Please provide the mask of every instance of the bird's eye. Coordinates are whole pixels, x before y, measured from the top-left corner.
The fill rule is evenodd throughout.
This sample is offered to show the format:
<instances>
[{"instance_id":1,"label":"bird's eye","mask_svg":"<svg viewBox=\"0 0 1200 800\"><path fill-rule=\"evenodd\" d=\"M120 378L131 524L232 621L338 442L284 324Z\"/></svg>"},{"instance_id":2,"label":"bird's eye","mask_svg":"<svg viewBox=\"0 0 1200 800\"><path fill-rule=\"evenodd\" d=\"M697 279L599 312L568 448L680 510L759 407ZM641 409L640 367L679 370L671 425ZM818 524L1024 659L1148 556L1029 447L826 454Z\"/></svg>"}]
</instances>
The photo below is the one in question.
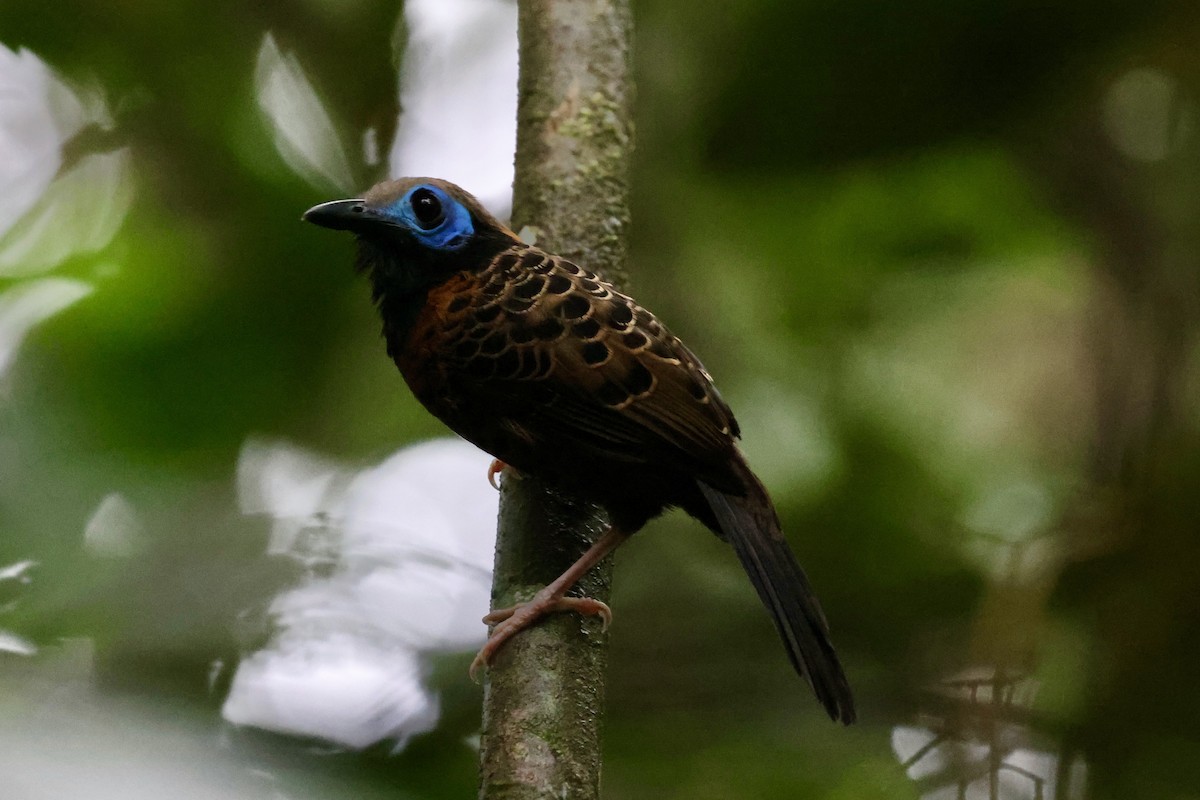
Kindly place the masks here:
<instances>
[{"instance_id":1,"label":"bird's eye","mask_svg":"<svg viewBox=\"0 0 1200 800\"><path fill-rule=\"evenodd\" d=\"M410 203L419 226L425 230L432 230L440 225L445 220L445 213L442 203L434 192L425 188L420 188L413 192L410 198Z\"/></svg>"}]
</instances>

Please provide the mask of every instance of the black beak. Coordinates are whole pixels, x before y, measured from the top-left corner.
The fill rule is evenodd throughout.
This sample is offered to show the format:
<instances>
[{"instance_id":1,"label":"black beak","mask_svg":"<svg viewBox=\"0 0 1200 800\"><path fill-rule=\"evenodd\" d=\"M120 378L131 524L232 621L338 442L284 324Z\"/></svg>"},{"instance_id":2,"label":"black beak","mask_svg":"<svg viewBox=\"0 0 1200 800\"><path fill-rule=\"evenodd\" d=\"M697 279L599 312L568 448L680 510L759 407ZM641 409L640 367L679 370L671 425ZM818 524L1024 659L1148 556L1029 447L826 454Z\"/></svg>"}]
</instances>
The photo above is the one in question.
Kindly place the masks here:
<instances>
[{"instance_id":1,"label":"black beak","mask_svg":"<svg viewBox=\"0 0 1200 800\"><path fill-rule=\"evenodd\" d=\"M311 208L302 215L302 220L330 229L360 232L371 227L376 227L385 220L373 210L367 207L363 199L348 199L322 203Z\"/></svg>"}]
</instances>

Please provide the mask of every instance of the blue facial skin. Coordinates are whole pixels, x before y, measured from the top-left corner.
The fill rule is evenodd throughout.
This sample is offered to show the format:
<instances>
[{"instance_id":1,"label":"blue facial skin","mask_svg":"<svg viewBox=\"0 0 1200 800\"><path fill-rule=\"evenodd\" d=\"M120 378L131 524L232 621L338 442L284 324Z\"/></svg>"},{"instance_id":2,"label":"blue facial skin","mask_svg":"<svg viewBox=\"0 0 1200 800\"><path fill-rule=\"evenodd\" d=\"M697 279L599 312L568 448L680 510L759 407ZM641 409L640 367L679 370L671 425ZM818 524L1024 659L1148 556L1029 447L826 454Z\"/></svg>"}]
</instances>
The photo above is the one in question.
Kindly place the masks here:
<instances>
[{"instance_id":1,"label":"blue facial skin","mask_svg":"<svg viewBox=\"0 0 1200 800\"><path fill-rule=\"evenodd\" d=\"M428 184L422 184L412 188L402 197L379 210L381 214L393 220L409 232L422 244L431 249L445 251L456 251L465 246L475 232L470 213L465 207L439 188ZM418 222L411 200L413 193L425 190L435 195L442 205L444 219L433 229L425 229Z\"/></svg>"}]
</instances>

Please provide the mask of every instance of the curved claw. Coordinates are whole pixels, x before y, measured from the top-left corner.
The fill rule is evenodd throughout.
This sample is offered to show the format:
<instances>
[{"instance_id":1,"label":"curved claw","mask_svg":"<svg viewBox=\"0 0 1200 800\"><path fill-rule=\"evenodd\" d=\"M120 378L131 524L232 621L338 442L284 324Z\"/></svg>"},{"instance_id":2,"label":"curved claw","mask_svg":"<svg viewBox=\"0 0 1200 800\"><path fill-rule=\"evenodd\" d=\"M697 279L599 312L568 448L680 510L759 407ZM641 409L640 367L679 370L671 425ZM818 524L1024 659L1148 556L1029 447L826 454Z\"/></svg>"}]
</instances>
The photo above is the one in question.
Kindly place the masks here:
<instances>
[{"instance_id":1,"label":"curved claw","mask_svg":"<svg viewBox=\"0 0 1200 800\"><path fill-rule=\"evenodd\" d=\"M506 464L499 459L493 459L488 469L487 476L488 482L495 490L499 491L501 487L496 477L505 469Z\"/></svg>"},{"instance_id":2,"label":"curved claw","mask_svg":"<svg viewBox=\"0 0 1200 800\"><path fill-rule=\"evenodd\" d=\"M481 650L475 657L469 667L468 672L469 677L472 682L477 684L481 683L480 670L489 665Z\"/></svg>"}]
</instances>

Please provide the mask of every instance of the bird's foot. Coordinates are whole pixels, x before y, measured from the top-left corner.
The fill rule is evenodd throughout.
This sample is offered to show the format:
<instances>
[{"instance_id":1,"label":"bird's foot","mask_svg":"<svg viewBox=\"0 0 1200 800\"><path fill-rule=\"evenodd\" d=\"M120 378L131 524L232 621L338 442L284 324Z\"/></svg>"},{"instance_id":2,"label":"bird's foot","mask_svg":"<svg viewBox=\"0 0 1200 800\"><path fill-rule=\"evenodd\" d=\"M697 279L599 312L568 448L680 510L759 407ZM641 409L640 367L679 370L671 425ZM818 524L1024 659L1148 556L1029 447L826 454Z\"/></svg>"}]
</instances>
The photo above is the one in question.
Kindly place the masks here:
<instances>
[{"instance_id":1,"label":"bird's foot","mask_svg":"<svg viewBox=\"0 0 1200 800\"><path fill-rule=\"evenodd\" d=\"M499 492L500 485L497 479L501 472L507 470L510 475L520 478L520 474L516 470L499 459L494 459L491 463L488 469L487 478L490 485Z\"/></svg>"},{"instance_id":2,"label":"bird's foot","mask_svg":"<svg viewBox=\"0 0 1200 800\"><path fill-rule=\"evenodd\" d=\"M566 593L586 573L629 537L616 527L610 527L563 574L539 591L530 601L489 613L484 619L485 623L496 625L487 641L470 666L470 676L474 681L480 669L490 664L495 654L507 640L534 623L546 614L558 611L573 611L586 615L597 615L602 618L603 630L607 630L612 618L612 612L606 604L593 598L566 597Z\"/></svg>"},{"instance_id":3,"label":"bird's foot","mask_svg":"<svg viewBox=\"0 0 1200 800\"><path fill-rule=\"evenodd\" d=\"M602 631L607 631L612 619L611 609L604 602L591 598L558 596L548 587L541 591L530 601L490 612L482 620L487 624L496 626L470 666L469 673L472 680L476 680L480 669L490 665L495 654L505 642L549 613L573 611L585 616L599 616L602 621Z\"/></svg>"}]
</instances>

